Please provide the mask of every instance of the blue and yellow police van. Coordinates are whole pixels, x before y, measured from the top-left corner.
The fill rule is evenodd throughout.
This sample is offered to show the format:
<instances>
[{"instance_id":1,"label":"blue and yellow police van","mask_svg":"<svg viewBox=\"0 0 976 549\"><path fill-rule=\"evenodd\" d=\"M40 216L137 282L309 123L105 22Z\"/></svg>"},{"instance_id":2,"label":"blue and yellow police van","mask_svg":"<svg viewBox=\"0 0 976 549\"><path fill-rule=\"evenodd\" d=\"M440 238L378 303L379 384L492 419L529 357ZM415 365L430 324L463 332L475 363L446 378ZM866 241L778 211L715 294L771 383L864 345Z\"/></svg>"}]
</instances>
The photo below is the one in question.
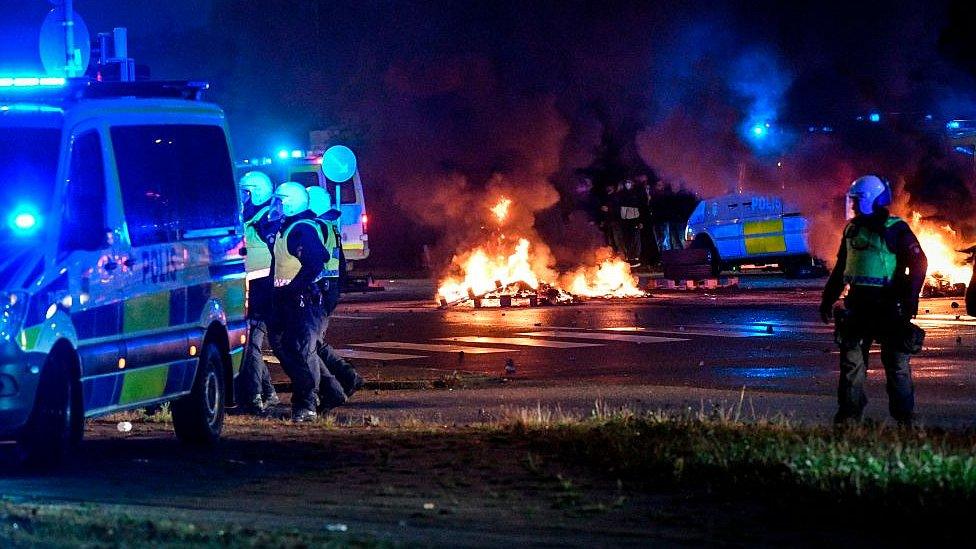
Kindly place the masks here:
<instances>
[{"instance_id":1,"label":"blue and yellow police van","mask_svg":"<svg viewBox=\"0 0 976 549\"><path fill-rule=\"evenodd\" d=\"M0 77L0 356L0 440L16 441L17 456L28 464L56 463L82 438L84 420L125 410L170 403L175 434L185 443L210 444L221 434L226 406L234 404L233 383L246 338L243 230L226 117L218 106L200 100L206 84L187 82L100 82L84 78Z\"/></svg>"},{"instance_id":2,"label":"blue and yellow police van","mask_svg":"<svg viewBox=\"0 0 976 549\"><path fill-rule=\"evenodd\" d=\"M809 221L797 208L786 203L779 196L749 193L733 193L701 201L691 215L687 224L685 233L686 247L703 249L708 252L712 273L716 275L724 268L746 265L764 265L777 264L789 276L800 276L811 270L814 262L808 247Z\"/></svg>"}]
</instances>

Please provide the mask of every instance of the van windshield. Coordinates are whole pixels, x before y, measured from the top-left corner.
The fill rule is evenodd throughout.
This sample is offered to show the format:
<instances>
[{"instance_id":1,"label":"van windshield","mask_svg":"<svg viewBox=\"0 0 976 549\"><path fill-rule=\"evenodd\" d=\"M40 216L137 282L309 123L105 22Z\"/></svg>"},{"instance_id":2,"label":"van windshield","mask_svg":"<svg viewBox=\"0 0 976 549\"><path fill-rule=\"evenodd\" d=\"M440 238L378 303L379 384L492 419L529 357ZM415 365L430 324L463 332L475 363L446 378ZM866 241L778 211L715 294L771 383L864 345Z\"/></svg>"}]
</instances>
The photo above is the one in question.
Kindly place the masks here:
<instances>
[{"instance_id":1,"label":"van windshield","mask_svg":"<svg viewBox=\"0 0 976 549\"><path fill-rule=\"evenodd\" d=\"M54 192L60 145L61 130L57 128L9 127L0 127L0 242L7 246L30 242L32 236L36 236L44 223L44 215L48 212Z\"/></svg>"}]
</instances>

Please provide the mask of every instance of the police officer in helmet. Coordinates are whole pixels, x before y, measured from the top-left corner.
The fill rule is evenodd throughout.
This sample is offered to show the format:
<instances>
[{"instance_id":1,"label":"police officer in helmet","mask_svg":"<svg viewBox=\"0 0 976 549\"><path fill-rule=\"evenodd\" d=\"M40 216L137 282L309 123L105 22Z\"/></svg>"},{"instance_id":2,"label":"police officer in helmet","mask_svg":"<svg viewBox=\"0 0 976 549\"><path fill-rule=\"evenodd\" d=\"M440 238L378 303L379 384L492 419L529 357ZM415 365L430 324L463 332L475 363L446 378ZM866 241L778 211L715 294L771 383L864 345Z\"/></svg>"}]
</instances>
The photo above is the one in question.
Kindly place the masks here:
<instances>
[{"instance_id":1,"label":"police officer in helmet","mask_svg":"<svg viewBox=\"0 0 976 549\"><path fill-rule=\"evenodd\" d=\"M249 325L248 341L237 380L237 394L242 395L242 409L245 413L262 414L269 407L277 404L279 399L272 384L270 373L261 353L261 348L268 336L268 323L271 313L272 280L270 276L271 258L271 245L280 223L269 218L270 206L273 193L273 184L267 175L257 170L245 173L239 183L244 220L246 253L245 260L248 281Z\"/></svg>"},{"instance_id":2,"label":"police officer in helmet","mask_svg":"<svg viewBox=\"0 0 976 549\"><path fill-rule=\"evenodd\" d=\"M276 189L270 212L272 219L282 219L282 224L274 242L272 272L274 286L273 295L274 326L272 344L293 384L292 403L292 419L299 422L316 419L319 406L329 408L345 403L346 397L340 384L332 376L320 377L325 369L316 352L322 319L324 299L317 283L323 275L329 257L324 234L313 213L308 210L308 193L300 183L284 182ZM327 399L320 402L319 395Z\"/></svg>"},{"instance_id":3,"label":"police officer in helmet","mask_svg":"<svg viewBox=\"0 0 976 549\"><path fill-rule=\"evenodd\" d=\"M341 236L336 222L340 216L340 211L332 207L331 195L320 186L306 187L309 197L309 209L316 217L326 237L326 247L330 255L325 270L326 274L318 283L324 299L324 312L320 329L320 339L317 349L317 353L331 376L332 374L339 382L348 398L364 385L364 380L348 362L338 355L327 341L326 336L331 315L339 303L342 280L345 274L345 260L341 246Z\"/></svg>"},{"instance_id":4,"label":"police officer in helmet","mask_svg":"<svg viewBox=\"0 0 976 549\"><path fill-rule=\"evenodd\" d=\"M872 342L881 344L881 358L885 371L890 414L899 424L911 425L914 405L914 390L909 361L910 353L919 350L907 335L920 332L909 320L917 313L919 296L927 269L927 260L917 238L904 220L890 214L887 208L892 203L892 191L889 183L877 175L865 175L852 182L848 195L848 223L844 231L835 266L825 286L819 311L824 322L828 324L835 311L835 305L846 285L849 289L844 302L845 308L837 310L835 339L840 346L840 375L838 391L838 410L834 423L860 420L867 401L863 387L866 375L866 364Z\"/></svg>"}]
</instances>

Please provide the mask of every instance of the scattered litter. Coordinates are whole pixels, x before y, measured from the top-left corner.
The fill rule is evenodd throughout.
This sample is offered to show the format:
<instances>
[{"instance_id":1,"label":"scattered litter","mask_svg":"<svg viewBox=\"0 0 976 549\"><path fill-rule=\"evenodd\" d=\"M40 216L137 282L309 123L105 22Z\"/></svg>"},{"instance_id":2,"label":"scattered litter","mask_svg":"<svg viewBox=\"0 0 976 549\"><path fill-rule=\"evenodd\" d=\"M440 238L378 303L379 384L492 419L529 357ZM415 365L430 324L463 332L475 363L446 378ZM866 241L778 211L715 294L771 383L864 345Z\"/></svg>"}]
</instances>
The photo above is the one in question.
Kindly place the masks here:
<instances>
[{"instance_id":1,"label":"scattered litter","mask_svg":"<svg viewBox=\"0 0 976 549\"><path fill-rule=\"evenodd\" d=\"M326 525L326 530L330 532L348 532L348 525L341 523L331 523Z\"/></svg>"},{"instance_id":2,"label":"scattered litter","mask_svg":"<svg viewBox=\"0 0 976 549\"><path fill-rule=\"evenodd\" d=\"M700 361L698 365L700 366L698 367L703 367L705 366L705 362L704 361Z\"/></svg>"},{"instance_id":3,"label":"scattered litter","mask_svg":"<svg viewBox=\"0 0 976 549\"><path fill-rule=\"evenodd\" d=\"M432 510L435 508L435 504L431 502L428 502L423 504L423 508L426 510Z\"/></svg>"},{"instance_id":4,"label":"scattered litter","mask_svg":"<svg viewBox=\"0 0 976 549\"><path fill-rule=\"evenodd\" d=\"M117 428L119 432L126 433L132 431L132 423L128 421L122 421L117 424Z\"/></svg>"}]
</instances>

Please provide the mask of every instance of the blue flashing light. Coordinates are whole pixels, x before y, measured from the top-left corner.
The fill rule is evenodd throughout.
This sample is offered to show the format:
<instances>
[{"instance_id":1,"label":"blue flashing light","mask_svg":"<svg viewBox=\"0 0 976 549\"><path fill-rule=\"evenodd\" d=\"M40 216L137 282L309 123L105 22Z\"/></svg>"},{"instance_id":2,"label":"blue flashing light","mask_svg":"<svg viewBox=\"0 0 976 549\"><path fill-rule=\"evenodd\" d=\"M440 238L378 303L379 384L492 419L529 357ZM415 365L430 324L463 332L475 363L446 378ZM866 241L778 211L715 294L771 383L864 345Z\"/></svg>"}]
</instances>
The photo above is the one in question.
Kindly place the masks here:
<instances>
[{"instance_id":1,"label":"blue flashing light","mask_svg":"<svg viewBox=\"0 0 976 549\"><path fill-rule=\"evenodd\" d=\"M756 137L760 137L764 135L766 131L766 128L762 125L755 125L751 128L753 133Z\"/></svg>"},{"instance_id":2,"label":"blue flashing light","mask_svg":"<svg viewBox=\"0 0 976 549\"><path fill-rule=\"evenodd\" d=\"M30 213L25 212L16 215L13 221L16 228L23 230L27 230L32 229L36 225L37 221L36 217Z\"/></svg>"},{"instance_id":3,"label":"blue flashing light","mask_svg":"<svg viewBox=\"0 0 976 549\"><path fill-rule=\"evenodd\" d=\"M873 113L870 113L868 119L869 117L870 122L875 123L880 122L881 118L880 114L876 112L871 112Z\"/></svg>"},{"instance_id":4,"label":"blue flashing light","mask_svg":"<svg viewBox=\"0 0 976 549\"><path fill-rule=\"evenodd\" d=\"M961 146L957 146L953 149L957 152L969 156L976 156L976 148L970 147Z\"/></svg>"},{"instance_id":5,"label":"blue flashing light","mask_svg":"<svg viewBox=\"0 0 976 549\"><path fill-rule=\"evenodd\" d=\"M296 149L291 151L290 156L295 159L302 158L304 155L302 150Z\"/></svg>"},{"instance_id":6,"label":"blue flashing light","mask_svg":"<svg viewBox=\"0 0 976 549\"><path fill-rule=\"evenodd\" d=\"M36 87L60 87L65 85L66 79L62 77L6 76L0 78L0 88L6 88L15 87L19 88Z\"/></svg>"},{"instance_id":7,"label":"blue flashing light","mask_svg":"<svg viewBox=\"0 0 976 549\"><path fill-rule=\"evenodd\" d=\"M282 149L277 152L277 157L282 160L287 159L289 155L289 151L285 149Z\"/></svg>"},{"instance_id":8,"label":"blue flashing light","mask_svg":"<svg viewBox=\"0 0 976 549\"><path fill-rule=\"evenodd\" d=\"M954 130L962 128L961 127L961 122L957 120L953 120L947 123L947 128L950 129Z\"/></svg>"},{"instance_id":9,"label":"blue flashing light","mask_svg":"<svg viewBox=\"0 0 976 549\"><path fill-rule=\"evenodd\" d=\"M14 210L8 219L8 225L15 235L22 237L30 236L36 233L40 227L40 217L35 208L28 206L20 206Z\"/></svg>"}]
</instances>

